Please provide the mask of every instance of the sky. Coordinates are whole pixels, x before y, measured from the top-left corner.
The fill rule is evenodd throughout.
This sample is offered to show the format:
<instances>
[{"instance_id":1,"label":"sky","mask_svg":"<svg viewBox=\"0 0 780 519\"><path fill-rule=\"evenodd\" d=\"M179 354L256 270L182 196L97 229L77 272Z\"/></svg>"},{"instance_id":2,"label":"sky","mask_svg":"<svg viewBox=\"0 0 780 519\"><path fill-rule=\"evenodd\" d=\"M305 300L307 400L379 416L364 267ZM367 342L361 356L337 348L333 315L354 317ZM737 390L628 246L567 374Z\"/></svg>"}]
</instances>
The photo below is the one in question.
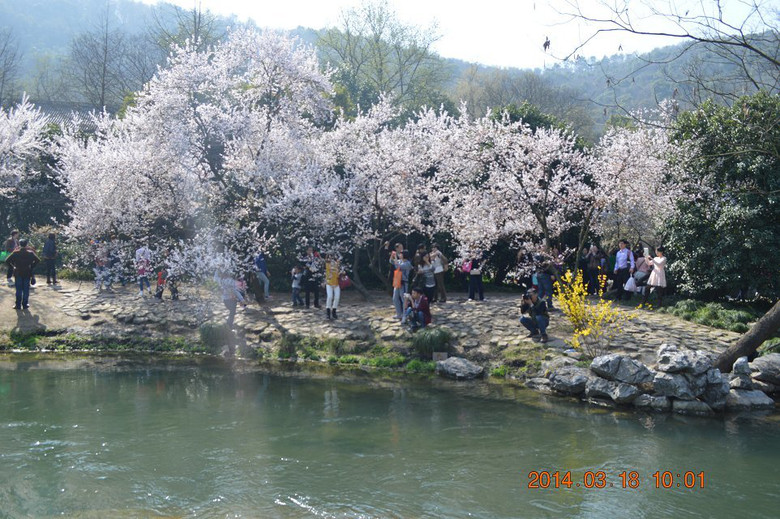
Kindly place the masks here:
<instances>
[{"instance_id":1,"label":"sky","mask_svg":"<svg viewBox=\"0 0 780 519\"><path fill-rule=\"evenodd\" d=\"M526 68L546 68L560 62L565 57L576 54L600 58L607 55L641 53L663 45L676 44L679 40L645 37L622 33L601 34L581 49L577 48L592 35L596 27L564 15L571 10L571 4L578 1L580 6L589 13L600 14L599 0L388 0L389 5L404 23L426 28L433 25L440 38L434 45L434 51L443 56L492 66ZM360 6L360 0L167 0L188 9L200 2L202 9L223 15L236 15L240 20L252 19L259 27L288 30L301 26L315 29L337 26L343 10ZM661 28L663 23L649 11L647 5L661 9L671 8L683 13L690 9L692 13L704 4L716 5L713 1L687 0L621 0L629 3L636 20L652 28ZM747 0L729 0L724 3L738 17ZM543 51L543 44L548 37L550 41L549 51ZM141 0L154 5L158 0ZM780 0L759 0L772 4Z\"/></svg>"}]
</instances>

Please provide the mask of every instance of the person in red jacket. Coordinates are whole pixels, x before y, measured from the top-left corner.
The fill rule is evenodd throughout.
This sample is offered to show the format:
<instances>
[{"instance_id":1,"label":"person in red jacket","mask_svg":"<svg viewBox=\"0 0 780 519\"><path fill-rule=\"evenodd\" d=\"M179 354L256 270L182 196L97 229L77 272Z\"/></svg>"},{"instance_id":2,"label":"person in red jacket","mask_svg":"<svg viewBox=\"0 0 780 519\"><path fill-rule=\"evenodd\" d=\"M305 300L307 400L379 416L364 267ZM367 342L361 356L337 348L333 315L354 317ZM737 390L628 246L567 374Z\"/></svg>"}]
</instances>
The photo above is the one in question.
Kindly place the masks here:
<instances>
[{"instance_id":1,"label":"person in red jacket","mask_svg":"<svg viewBox=\"0 0 780 519\"><path fill-rule=\"evenodd\" d=\"M432 322L432 317L430 311L429 303L427 298L424 294L422 288L417 287L412 290L411 295L407 295L406 321L409 323L410 331L414 332L419 328L423 328Z\"/></svg>"}]
</instances>

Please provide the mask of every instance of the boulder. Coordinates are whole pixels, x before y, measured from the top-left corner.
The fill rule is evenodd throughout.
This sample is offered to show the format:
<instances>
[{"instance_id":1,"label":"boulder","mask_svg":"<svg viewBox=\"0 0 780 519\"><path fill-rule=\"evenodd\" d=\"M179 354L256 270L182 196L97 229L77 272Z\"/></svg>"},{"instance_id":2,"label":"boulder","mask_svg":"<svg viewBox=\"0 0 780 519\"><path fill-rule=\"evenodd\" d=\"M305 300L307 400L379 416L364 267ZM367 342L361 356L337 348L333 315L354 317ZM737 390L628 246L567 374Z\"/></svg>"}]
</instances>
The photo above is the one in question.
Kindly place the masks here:
<instances>
[{"instance_id":1,"label":"boulder","mask_svg":"<svg viewBox=\"0 0 780 519\"><path fill-rule=\"evenodd\" d=\"M608 398L619 404L623 404L630 403L641 393L639 389L632 385L607 380L600 377L590 377L586 385L585 394L589 399L596 398Z\"/></svg>"},{"instance_id":2,"label":"boulder","mask_svg":"<svg viewBox=\"0 0 780 519\"><path fill-rule=\"evenodd\" d=\"M780 386L780 353L772 353L756 358L750 365L753 372L752 375L754 379L771 384Z\"/></svg>"},{"instance_id":3,"label":"boulder","mask_svg":"<svg viewBox=\"0 0 780 519\"><path fill-rule=\"evenodd\" d=\"M780 393L780 386L779 386L754 379L752 379L753 387L754 389L759 390L767 394L773 394Z\"/></svg>"},{"instance_id":4,"label":"boulder","mask_svg":"<svg viewBox=\"0 0 780 519\"><path fill-rule=\"evenodd\" d=\"M610 354L597 357L592 361L590 368L594 373L609 380L631 384L639 384L651 382L653 379L653 374L645 365L638 361L624 355L614 354Z\"/></svg>"},{"instance_id":5,"label":"boulder","mask_svg":"<svg viewBox=\"0 0 780 519\"><path fill-rule=\"evenodd\" d=\"M545 393L551 393L550 383L549 379L540 377L530 379L525 382L525 386L530 389Z\"/></svg>"},{"instance_id":6,"label":"boulder","mask_svg":"<svg viewBox=\"0 0 780 519\"><path fill-rule=\"evenodd\" d=\"M761 391L755 390L750 390L732 389L726 398L726 410L731 411L759 410L764 409L774 409L775 405L774 400Z\"/></svg>"},{"instance_id":7,"label":"boulder","mask_svg":"<svg viewBox=\"0 0 780 519\"><path fill-rule=\"evenodd\" d=\"M752 380L750 377L743 374L736 374L732 373L728 375L729 384L731 389L739 389L750 390L754 389Z\"/></svg>"},{"instance_id":8,"label":"boulder","mask_svg":"<svg viewBox=\"0 0 780 519\"><path fill-rule=\"evenodd\" d=\"M588 378L588 371L584 368L573 366L565 366L553 372L549 377L550 382L552 389L561 393L578 396L584 393Z\"/></svg>"},{"instance_id":9,"label":"boulder","mask_svg":"<svg viewBox=\"0 0 780 519\"><path fill-rule=\"evenodd\" d=\"M658 349L657 364L657 370L669 373L692 373L696 375L706 373L712 366L712 360L709 355L703 352L694 350L681 350L675 346L663 345Z\"/></svg>"},{"instance_id":10,"label":"boulder","mask_svg":"<svg viewBox=\"0 0 780 519\"><path fill-rule=\"evenodd\" d=\"M707 385L707 374L705 373L700 374L696 375L692 373L683 373L683 375L688 382L690 388L692 393L695 397L699 397L705 392Z\"/></svg>"},{"instance_id":11,"label":"boulder","mask_svg":"<svg viewBox=\"0 0 780 519\"><path fill-rule=\"evenodd\" d=\"M566 366L574 366L578 362L574 359L566 356L556 356L550 360L546 360L541 363L541 373L545 376L549 377L550 374L559 369Z\"/></svg>"},{"instance_id":12,"label":"boulder","mask_svg":"<svg viewBox=\"0 0 780 519\"><path fill-rule=\"evenodd\" d=\"M685 400L693 400L695 397L686 378L680 374L672 374L660 372L655 375L653 382L654 389L657 395L662 396L673 397Z\"/></svg>"},{"instance_id":13,"label":"boulder","mask_svg":"<svg viewBox=\"0 0 780 519\"><path fill-rule=\"evenodd\" d=\"M697 400L673 400L672 407L673 412L686 415L707 416L714 414L712 408L704 402Z\"/></svg>"},{"instance_id":14,"label":"boulder","mask_svg":"<svg viewBox=\"0 0 780 519\"><path fill-rule=\"evenodd\" d=\"M752 371L749 364L746 356L742 356L737 359L734 363L731 372L736 375L743 375L750 376Z\"/></svg>"},{"instance_id":15,"label":"boulder","mask_svg":"<svg viewBox=\"0 0 780 519\"><path fill-rule=\"evenodd\" d=\"M648 409L658 411L669 411L671 407L671 403L668 397L662 396L657 396L642 394L636 397L633 401L634 406L641 409Z\"/></svg>"},{"instance_id":16,"label":"boulder","mask_svg":"<svg viewBox=\"0 0 780 519\"><path fill-rule=\"evenodd\" d=\"M458 357L451 357L443 361L436 362L436 372L440 375L458 380L467 380L476 378L482 375L484 371L482 367L468 360Z\"/></svg>"},{"instance_id":17,"label":"boulder","mask_svg":"<svg viewBox=\"0 0 780 519\"><path fill-rule=\"evenodd\" d=\"M718 411L724 409L726 402L726 398L730 390L728 378L727 380L716 367L707 372L706 376L707 380L707 384L704 392L700 395L700 399L709 405L713 409Z\"/></svg>"}]
</instances>

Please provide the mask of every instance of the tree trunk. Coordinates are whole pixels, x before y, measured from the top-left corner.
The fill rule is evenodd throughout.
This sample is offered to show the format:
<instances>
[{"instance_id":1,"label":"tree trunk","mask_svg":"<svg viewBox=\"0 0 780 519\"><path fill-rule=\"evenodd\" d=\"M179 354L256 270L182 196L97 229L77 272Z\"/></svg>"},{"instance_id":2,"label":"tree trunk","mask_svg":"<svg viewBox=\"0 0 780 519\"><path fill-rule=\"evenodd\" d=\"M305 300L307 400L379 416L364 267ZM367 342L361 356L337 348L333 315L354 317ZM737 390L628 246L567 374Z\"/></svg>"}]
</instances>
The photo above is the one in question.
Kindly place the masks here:
<instances>
[{"instance_id":1,"label":"tree trunk","mask_svg":"<svg viewBox=\"0 0 780 519\"><path fill-rule=\"evenodd\" d=\"M355 248L353 258L353 266L352 264L353 275L352 277L353 285L358 292L362 295L365 300L368 300L369 295L367 290L362 283L359 273L359 268L360 248Z\"/></svg>"},{"instance_id":2,"label":"tree trunk","mask_svg":"<svg viewBox=\"0 0 780 519\"><path fill-rule=\"evenodd\" d=\"M780 329L780 300L775 305L740 338L737 343L731 346L718 357L715 366L722 372L730 372L735 361L742 356L748 356L754 353L763 342L769 338Z\"/></svg>"}]
</instances>

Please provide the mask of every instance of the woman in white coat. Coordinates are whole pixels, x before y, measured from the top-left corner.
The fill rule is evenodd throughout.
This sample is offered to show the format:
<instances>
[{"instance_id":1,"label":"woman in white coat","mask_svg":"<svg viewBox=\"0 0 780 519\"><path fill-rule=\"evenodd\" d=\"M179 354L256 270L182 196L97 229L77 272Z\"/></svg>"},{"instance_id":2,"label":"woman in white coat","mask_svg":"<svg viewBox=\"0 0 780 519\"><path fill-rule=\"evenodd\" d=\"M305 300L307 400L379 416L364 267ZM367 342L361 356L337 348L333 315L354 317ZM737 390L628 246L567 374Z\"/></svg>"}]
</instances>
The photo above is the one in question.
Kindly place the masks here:
<instances>
[{"instance_id":1,"label":"woman in white coat","mask_svg":"<svg viewBox=\"0 0 780 519\"><path fill-rule=\"evenodd\" d=\"M656 250L656 256L654 259L647 255L646 260L652 266L652 270L648 278L646 289L642 305L646 304L651 290L655 291L658 301L657 306L662 307L662 298L667 284L665 272L665 267L667 263L667 259L665 256L665 249L659 246Z\"/></svg>"}]
</instances>

